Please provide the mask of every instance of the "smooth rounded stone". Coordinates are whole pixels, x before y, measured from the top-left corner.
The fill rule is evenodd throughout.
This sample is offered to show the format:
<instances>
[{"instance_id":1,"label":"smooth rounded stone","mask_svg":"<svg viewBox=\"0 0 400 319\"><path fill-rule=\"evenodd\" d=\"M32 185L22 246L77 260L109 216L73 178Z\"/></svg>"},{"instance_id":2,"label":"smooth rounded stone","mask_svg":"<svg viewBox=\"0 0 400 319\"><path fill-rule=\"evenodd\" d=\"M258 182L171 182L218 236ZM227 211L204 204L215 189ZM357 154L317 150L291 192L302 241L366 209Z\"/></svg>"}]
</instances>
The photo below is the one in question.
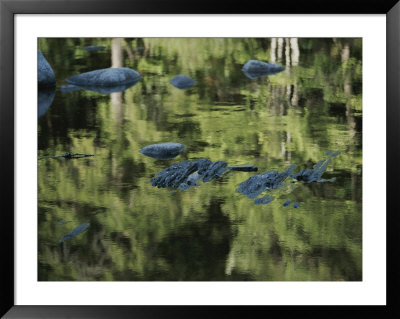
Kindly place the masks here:
<instances>
[{"instance_id":1,"label":"smooth rounded stone","mask_svg":"<svg viewBox=\"0 0 400 319\"><path fill-rule=\"evenodd\" d=\"M93 87L113 87L122 85L126 84L137 83L141 78L140 74L136 71L132 69L128 68L108 68L104 69L96 70L69 77L65 80L72 84L80 86Z\"/></svg>"},{"instance_id":2,"label":"smooth rounded stone","mask_svg":"<svg viewBox=\"0 0 400 319\"><path fill-rule=\"evenodd\" d=\"M47 88L40 88L38 91L38 117L40 117L44 115L47 111L53 102L55 95L56 91L55 87L49 87Z\"/></svg>"},{"instance_id":3,"label":"smooth rounded stone","mask_svg":"<svg viewBox=\"0 0 400 319\"><path fill-rule=\"evenodd\" d=\"M290 200L288 200L284 202L283 205L285 207L289 205L290 205Z\"/></svg>"},{"instance_id":4,"label":"smooth rounded stone","mask_svg":"<svg viewBox=\"0 0 400 319\"><path fill-rule=\"evenodd\" d=\"M41 87L54 87L56 84L56 80L54 72L47 60L45 58L40 50L38 50L38 86Z\"/></svg>"},{"instance_id":5,"label":"smooth rounded stone","mask_svg":"<svg viewBox=\"0 0 400 319\"><path fill-rule=\"evenodd\" d=\"M170 83L174 86L179 89L185 89L190 87L194 85L195 83L195 81L191 78L185 75L179 74L181 75L176 75L172 80L171 78Z\"/></svg>"},{"instance_id":6,"label":"smooth rounded stone","mask_svg":"<svg viewBox=\"0 0 400 319\"><path fill-rule=\"evenodd\" d=\"M174 158L182 152L185 148L185 146L179 143L169 142L168 143L164 143L156 144L149 145L141 149L140 152L145 155L160 160L168 160Z\"/></svg>"},{"instance_id":7,"label":"smooth rounded stone","mask_svg":"<svg viewBox=\"0 0 400 319\"><path fill-rule=\"evenodd\" d=\"M270 75L273 75L283 71L285 68L282 66L276 64L264 62L256 60L250 60L243 66L242 70L243 72L248 78L253 79L263 77Z\"/></svg>"},{"instance_id":8,"label":"smooth rounded stone","mask_svg":"<svg viewBox=\"0 0 400 319\"><path fill-rule=\"evenodd\" d=\"M103 46L87 46L83 47L84 50L89 51L96 51L103 50L107 47Z\"/></svg>"}]
</instances>

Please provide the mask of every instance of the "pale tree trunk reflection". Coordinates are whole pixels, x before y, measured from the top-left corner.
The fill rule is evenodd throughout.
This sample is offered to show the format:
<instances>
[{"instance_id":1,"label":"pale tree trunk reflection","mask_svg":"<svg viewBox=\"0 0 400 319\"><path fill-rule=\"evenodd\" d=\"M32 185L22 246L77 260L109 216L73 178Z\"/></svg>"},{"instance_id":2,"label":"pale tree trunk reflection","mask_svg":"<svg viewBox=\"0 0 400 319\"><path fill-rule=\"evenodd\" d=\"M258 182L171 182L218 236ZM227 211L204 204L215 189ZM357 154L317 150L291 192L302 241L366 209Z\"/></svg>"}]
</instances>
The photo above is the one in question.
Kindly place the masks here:
<instances>
[{"instance_id":1,"label":"pale tree trunk reflection","mask_svg":"<svg viewBox=\"0 0 400 319\"><path fill-rule=\"evenodd\" d=\"M121 124L124 116L123 111L123 92L115 92L111 94L112 116L114 120L115 120L117 124ZM111 42L111 58L112 68L123 67L124 65L123 61L122 42L123 38L114 38Z\"/></svg>"},{"instance_id":2,"label":"pale tree trunk reflection","mask_svg":"<svg viewBox=\"0 0 400 319\"><path fill-rule=\"evenodd\" d=\"M349 61L350 57L350 48L349 43L346 42L343 47L341 53L341 58L344 71L344 83L344 91L347 96L346 109L346 115L348 124L349 134L349 153L352 154L355 152L356 148L355 146L356 142L356 123L351 109L351 105L350 101L353 93L352 88L352 82L351 73L347 69L347 65ZM357 174L351 172L352 194L352 200L355 201L357 200L357 193L356 189L357 183Z\"/></svg>"}]
</instances>

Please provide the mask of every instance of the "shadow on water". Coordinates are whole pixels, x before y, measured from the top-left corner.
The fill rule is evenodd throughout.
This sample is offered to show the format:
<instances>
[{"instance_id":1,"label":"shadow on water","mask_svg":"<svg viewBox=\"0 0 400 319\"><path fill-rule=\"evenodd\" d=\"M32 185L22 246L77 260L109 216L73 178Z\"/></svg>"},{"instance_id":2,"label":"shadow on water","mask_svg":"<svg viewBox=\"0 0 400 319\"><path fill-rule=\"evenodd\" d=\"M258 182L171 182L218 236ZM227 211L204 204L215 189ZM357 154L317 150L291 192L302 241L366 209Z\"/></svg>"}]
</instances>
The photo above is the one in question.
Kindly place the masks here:
<instances>
[{"instance_id":1,"label":"shadow on water","mask_svg":"<svg viewBox=\"0 0 400 319\"><path fill-rule=\"evenodd\" d=\"M200 281L241 280L251 280L251 276L246 274L240 274L233 272L230 276L225 275L226 262L235 234L230 218L223 212L222 207L224 200L213 197L210 201L210 205L203 210L207 212L205 221L199 222L189 222L173 230L158 244L153 252L154 255L162 257L165 261L167 270L157 274L147 273L147 280Z\"/></svg>"},{"instance_id":2,"label":"shadow on water","mask_svg":"<svg viewBox=\"0 0 400 319\"><path fill-rule=\"evenodd\" d=\"M55 87L51 87L49 88L42 88L38 90L38 117L40 117L44 115L50 107L52 105L55 95L56 91Z\"/></svg>"}]
</instances>

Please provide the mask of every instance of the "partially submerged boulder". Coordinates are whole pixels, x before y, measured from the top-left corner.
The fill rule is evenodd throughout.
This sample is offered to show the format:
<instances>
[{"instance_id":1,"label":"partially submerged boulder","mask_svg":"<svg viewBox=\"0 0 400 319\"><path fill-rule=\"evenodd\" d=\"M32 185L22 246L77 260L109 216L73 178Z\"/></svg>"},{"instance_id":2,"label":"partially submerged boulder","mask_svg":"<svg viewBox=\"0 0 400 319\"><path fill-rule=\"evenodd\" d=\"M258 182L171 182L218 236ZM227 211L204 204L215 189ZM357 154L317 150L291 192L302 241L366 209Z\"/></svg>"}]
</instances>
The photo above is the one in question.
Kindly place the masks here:
<instances>
[{"instance_id":1,"label":"partially submerged boulder","mask_svg":"<svg viewBox=\"0 0 400 319\"><path fill-rule=\"evenodd\" d=\"M256 60L250 60L243 66L242 70L243 72L248 78L253 79L267 76L276 74L283 71L285 68L282 66L276 64L264 62Z\"/></svg>"},{"instance_id":2,"label":"partially submerged boulder","mask_svg":"<svg viewBox=\"0 0 400 319\"><path fill-rule=\"evenodd\" d=\"M83 47L84 50L89 51L96 51L103 50L107 47L103 46L96 46L90 45L92 46L87 46Z\"/></svg>"},{"instance_id":3,"label":"partially submerged boulder","mask_svg":"<svg viewBox=\"0 0 400 319\"><path fill-rule=\"evenodd\" d=\"M40 50L38 50L38 86L39 88L48 87L54 87L56 84L56 80L54 72L47 60L45 58Z\"/></svg>"},{"instance_id":4,"label":"partially submerged boulder","mask_svg":"<svg viewBox=\"0 0 400 319\"><path fill-rule=\"evenodd\" d=\"M40 117L44 115L47 111L51 105L54 99L56 91L55 87L48 87L46 88L40 88L38 91L38 117Z\"/></svg>"},{"instance_id":5,"label":"partially submerged boulder","mask_svg":"<svg viewBox=\"0 0 400 319\"><path fill-rule=\"evenodd\" d=\"M138 82L132 82L134 83L129 83L121 85L109 86L86 86L84 85L80 86L71 84L67 85L63 85L60 87L60 91L64 93L67 93L76 91L82 89L100 93L105 94L109 94L117 92L122 92L129 88L134 86Z\"/></svg>"},{"instance_id":6,"label":"partially submerged boulder","mask_svg":"<svg viewBox=\"0 0 400 319\"><path fill-rule=\"evenodd\" d=\"M320 161L316 164L314 165L313 169L306 169L299 172L300 173L289 175L293 178L294 178L299 181L310 182L320 182L333 181L336 179L334 178L327 180L322 178L322 174L325 172L328 165L331 161L330 157L329 159Z\"/></svg>"},{"instance_id":7,"label":"partially submerged boulder","mask_svg":"<svg viewBox=\"0 0 400 319\"><path fill-rule=\"evenodd\" d=\"M194 85L195 83L195 81L191 78L188 76L181 74L180 75L176 75L173 79L170 80L170 83L174 86L179 89L185 89L190 87Z\"/></svg>"},{"instance_id":8,"label":"partially submerged boulder","mask_svg":"<svg viewBox=\"0 0 400 319\"><path fill-rule=\"evenodd\" d=\"M136 71L132 69L123 67L124 68L108 68L96 70L84 73L67 78L66 81L70 83L78 86L87 87L112 87L124 85L129 84L136 84L141 78L140 74Z\"/></svg>"},{"instance_id":9,"label":"partially submerged boulder","mask_svg":"<svg viewBox=\"0 0 400 319\"><path fill-rule=\"evenodd\" d=\"M172 142L167 142L169 143L165 143L155 144L149 145L141 149L140 152L141 153L147 156L152 157L159 160L169 160L176 157L178 155L186 148L183 144Z\"/></svg>"},{"instance_id":10,"label":"partially submerged boulder","mask_svg":"<svg viewBox=\"0 0 400 319\"><path fill-rule=\"evenodd\" d=\"M194 161L187 160L176 164L174 164L158 173L155 177L151 179L152 185L161 188L165 188L169 187L176 188L180 187L180 191L184 191L193 186L198 186L197 181L201 179L205 182L208 182L223 175L227 170L227 163L223 161L218 161L214 162L207 159L198 159Z\"/></svg>"},{"instance_id":11,"label":"partially submerged boulder","mask_svg":"<svg viewBox=\"0 0 400 319\"><path fill-rule=\"evenodd\" d=\"M245 195L249 198L255 198L263 192L269 190L275 189L282 186L282 182L289 176L296 166L297 165L291 165L288 169L281 173L274 171L268 171L264 173L252 176L248 179L240 184L238 189L236 191Z\"/></svg>"}]
</instances>

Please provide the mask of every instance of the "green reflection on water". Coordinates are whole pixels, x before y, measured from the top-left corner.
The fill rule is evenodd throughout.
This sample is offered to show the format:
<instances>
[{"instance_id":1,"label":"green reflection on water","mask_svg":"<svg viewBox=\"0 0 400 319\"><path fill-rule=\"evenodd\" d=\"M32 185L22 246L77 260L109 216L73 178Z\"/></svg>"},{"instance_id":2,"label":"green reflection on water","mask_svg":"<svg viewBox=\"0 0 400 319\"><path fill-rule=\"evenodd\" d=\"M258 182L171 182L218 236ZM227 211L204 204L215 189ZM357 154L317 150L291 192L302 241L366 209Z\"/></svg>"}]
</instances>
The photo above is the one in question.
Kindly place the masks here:
<instances>
[{"instance_id":1,"label":"green reflection on water","mask_svg":"<svg viewBox=\"0 0 400 319\"><path fill-rule=\"evenodd\" d=\"M53 68L57 79L57 90L53 103L39 120L38 155L58 155L66 152L95 154L94 157L79 159L42 159L38 161L38 280L205 280L210 281L237 280L280 281L362 280L362 213L361 206L362 164L361 126L362 114L361 86L362 72L362 39L219 39L215 38L181 39L77 39L39 39L39 48ZM286 169L296 163L299 169L310 168L325 156L327 150L342 152L329 165L324 178L337 177L334 183L291 184L274 192L275 199L267 205L255 205L253 201L235 191L240 183L258 173L236 172L182 192L152 187L149 181L155 174L173 163L200 158L227 161L229 165L254 164L261 171ZM113 66L132 67L142 75L142 81L125 91L108 95L85 90L63 93L58 90L67 77L83 72ZM145 145L170 141L186 144L186 150L172 161L157 161L138 152ZM269 77L250 81L240 70L249 58L285 65L286 71ZM186 74L196 80L196 84L183 92L168 83L175 74ZM86 231L60 244L59 239L81 223L91 223ZM82 49L87 45L105 45L106 50L89 52ZM281 206L287 200L301 202L299 208ZM69 221L62 226L58 221Z\"/></svg>"}]
</instances>

